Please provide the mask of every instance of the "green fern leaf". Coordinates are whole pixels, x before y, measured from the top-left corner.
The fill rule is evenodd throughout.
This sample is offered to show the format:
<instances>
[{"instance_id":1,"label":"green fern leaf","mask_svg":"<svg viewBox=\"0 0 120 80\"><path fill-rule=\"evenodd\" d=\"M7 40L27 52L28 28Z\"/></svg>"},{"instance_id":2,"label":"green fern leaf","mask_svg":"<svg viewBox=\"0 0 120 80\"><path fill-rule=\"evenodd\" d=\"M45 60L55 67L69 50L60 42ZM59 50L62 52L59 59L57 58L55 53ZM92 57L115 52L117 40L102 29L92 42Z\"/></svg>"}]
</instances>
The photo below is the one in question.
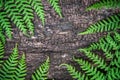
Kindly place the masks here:
<instances>
[{"instance_id":1,"label":"green fern leaf","mask_svg":"<svg viewBox=\"0 0 120 80\"><path fill-rule=\"evenodd\" d=\"M79 33L79 35L90 34L92 34L98 32L111 31L115 31L115 30L120 28L120 23L119 25L120 21L120 14L116 14L118 15L114 15L110 17L105 20L102 20L98 22L97 23L90 26L86 31Z\"/></svg>"},{"instance_id":2,"label":"green fern leaf","mask_svg":"<svg viewBox=\"0 0 120 80\"><path fill-rule=\"evenodd\" d=\"M119 45L117 41L116 42L117 37L112 37L109 33L105 38L101 38L97 43L92 43L90 46L90 47L84 49L91 51L92 50L102 50L105 54L107 59L109 59L113 57L113 54L111 54L111 50L115 50L119 49Z\"/></svg>"},{"instance_id":3,"label":"green fern leaf","mask_svg":"<svg viewBox=\"0 0 120 80\"><path fill-rule=\"evenodd\" d=\"M102 38L97 42L93 43L87 48L85 49L90 51L91 50L101 50L101 49L105 52L109 52L111 50L115 50L119 49L118 41L116 41L116 38L118 38L118 36L114 36L114 37L109 34L111 33L108 33L108 35L106 37Z\"/></svg>"},{"instance_id":4,"label":"green fern leaf","mask_svg":"<svg viewBox=\"0 0 120 80\"><path fill-rule=\"evenodd\" d=\"M5 0L0 0L0 10L1 10L4 4L3 1Z\"/></svg>"},{"instance_id":5,"label":"green fern leaf","mask_svg":"<svg viewBox=\"0 0 120 80\"><path fill-rule=\"evenodd\" d=\"M120 68L119 68L113 67L115 68L110 68L107 74L107 79L110 80L120 80Z\"/></svg>"},{"instance_id":6,"label":"green fern leaf","mask_svg":"<svg viewBox=\"0 0 120 80\"><path fill-rule=\"evenodd\" d=\"M16 46L13 50L13 52L8 59L9 60L6 60L2 66L2 68L0 70L0 80L15 80L13 79L14 77L14 73L16 68L15 67L17 66L18 62L18 53L17 44Z\"/></svg>"},{"instance_id":7,"label":"green fern leaf","mask_svg":"<svg viewBox=\"0 0 120 80\"><path fill-rule=\"evenodd\" d=\"M100 1L88 7L86 10L96 10L104 8L108 9L113 8L120 8L120 1L118 0L100 0Z\"/></svg>"},{"instance_id":8,"label":"green fern leaf","mask_svg":"<svg viewBox=\"0 0 120 80\"><path fill-rule=\"evenodd\" d=\"M6 1L5 6L5 10L8 15L8 16L11 20L11 22L12 20L15 25L16 23L16 25L23 33L23 34L27 35L27 30L25 24L24 26L24 22L20 13L19 13L17 8L14 7L16 7L16 3L15 5L14 0L9 0L11 1Z\"/></svg>"},{"instance_id":9,"label":"green fern leaf","mask_svg":"<svg viewBox=\"0 0 120 80\"><path fill-rule=\"evenodd\" d=\"M4 45L6 41L5 36L3 32L2 28L0 28L0 40Z\"/></svg>"},{"instance_id":10,"label":"green fern leaf","mask_svg":"<svg viewBox=\"0 0 120 80\"><path fill-rule=\"evenodd\" d=\"M5 12L1 12L0 15L0 25L3 29L5 32L5 33L8 37L9 38L11 39L12 38L11 25L9 19L7 18L7 14Z\"/></svg>"},{"instance_id":11,"label":"green fern leaf","mask_svg":"<svg viewBox=\"0 0 120 80\"><path fill-rule=\"evenodd\" d=\"M32 22L32 21L34 18L33 11L31 6L27 0L16 0L16 4L19 11L19 14L20 12L23 16L23 19L28 29L31 33L32 35L34 32L34 26Z\"/></svg>"},{"instance_id":12,"label":"green fern leaf","mask_svg":"<svg viewBox=\"0 0 120 80\"><path fill-rule=\"evenodd\" d=\"M62 17L62 12L60 6L58 5L59 1L60 0L48 0L48 1L53 7L56 12L56 14L57 12L59 16Z\"/></svg>"},{"instance_id":13,"label":"green fern leaf","mask_svg":"<svg viewBox=\"0 0 120 80\"><path fill-rule=\"evenodd\" d=\"M30 3L37 14L41 20L43 25L44 25L45 21L45 17L44 8L42 4L41 0L29 0Z\"/></svg>"},{"instance_id":14,"label":"green fern leaf","mask_svg":"<svg viewBox=\"0 0 120 80\"><path fill-rule=\"evenodd\" d=\"M49 59L49 58L36 70L32 76L32 80L46 80L47 78L47 76L49 68L49 61L50 63Z\"/></svg>"},{"instance_id":15,"label":"green fern leaf","mask_svg":"<svg viewBox=\"0 0 120 80\"><path fill-rule=\"evenodd\" d=\"M104 40L105 39L100 39L99 42L95 43L93 43L89 46L91 47L84 48L89 51L96 50L102 50L104 53L106 58L109 59L113 58L113 56L111 52L111 49L114 47L110 46L111 45Z\"/></svg>"},{"instance_id":16,"label":"green fern leaf","mask_svg":"<svg viewBox=\"0 0 120 80\"><path fill-rule=\"evenodd\" d=\"M62 64L59 66L66 66L68 71L72 77L73 79L82 80L89 80L88 77L87 75L86 77L86 75L79 72L75 70L76 69L72 66L67 64Z\"/></svg>"},{"instance_id":17,"label":"green fern leaf","mask_svg":"<svg viewBox=\"0 0 120 80\"><path fill-rule=\"evenodd\" d=\"M26 72L27 72L26 68L25 55L24 53L18 63L18 67L16 69L15 76L15 80L25 80L25 76L27 75Z\"/></svg>"},{"instance_id":18,"label":"green fern leaf","mask_svg":"<svg viewBox=\"0 0 120 80\"><path fill-rule=\"evenodd\" d=\"M0 40L0 68L3 62L3 60L2 60L4 56L4 46Z\"/></svg>"},{"instance_id":19,"label":"green fern leaf","mask_svg":"<svg viewBox=\"0 0 120 80\"><path fill-rule=\"evenodd\" d=\"M119 42L120 42L120 34L118 32L114 32L115 36L114 36L116 41Z\"/></svg>"},{"instance_id":20,"label":"green fern leaf","mask_svg":"<svg viewBox=\"0 0 120 80\"><path fill-rule=\"evenodd\" d=\"M105 77L103 73L99 71L96 70L98 69L94 67L87 61L82 60L84 59L74 59L74 61L75 61L81 66L82 70L84 70L86 74L86 75L90 77L90 80L105 80Z\"/></svg>"},{"instance_id":21,"label":"green fern leaf","mask_svg":"<svg viewBox=\"0 0 120 80\"><path fill-rule=\"evenodd\" d=\"M92 50L102 50L104 52L105 56L107 59L111 59L113 56L111 53L111 49L114 47L110 46L111 45L104 40L105 39L100 39L100 41L96 43L91 44L90 47L84 49L91 51Z\"/></svg>"},{"instance_id":22,"label":"green fern leaf","mask_svg":"<svg viewBox=\"0 0 120 80\"><path fill-rule=\"evenodd\" d=\"M112 60L111 61L110 65L112 66L116 66L117 69L117 67L120 68L120 51L116 50L114 54L114 56Z\"/></svg>"},{"instance_id":23,"label":"green fern leaf","mask_svg":"<svg viewBox=\"0 0 120 80\"><path fill-rule=\"evenodd\" d=\"M91 59L94 63L95 64L98 66L95 66L106 71L108 70L107 64L106 64L104 59L101 58L97 55L96 55L93 53L89 51L84 49L80 49L80 51L84 52L87 57Z\"/></svg>"}]
</instances>

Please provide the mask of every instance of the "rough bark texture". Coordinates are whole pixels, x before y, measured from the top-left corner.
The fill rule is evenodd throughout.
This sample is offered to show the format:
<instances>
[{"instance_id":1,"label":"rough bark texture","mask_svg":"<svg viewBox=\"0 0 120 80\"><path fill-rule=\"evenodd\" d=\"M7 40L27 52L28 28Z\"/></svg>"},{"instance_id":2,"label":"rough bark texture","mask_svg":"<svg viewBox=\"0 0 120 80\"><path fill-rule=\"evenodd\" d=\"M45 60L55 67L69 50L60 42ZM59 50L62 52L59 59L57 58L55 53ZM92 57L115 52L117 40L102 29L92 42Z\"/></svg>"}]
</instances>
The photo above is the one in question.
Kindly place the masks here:
<instances>
[{"instance_id":1,"label":"rough bark texture","mask_svg":"<svg viewBox=\"0 0 120 80\"><path fill-rule=\"evenodd\" d=\"M108 16L109 16L116 12L112 10L107 10L103 9L98 11L90 11L86 12L85 9L87 7L91 4L92 4L99 0L60 0L60 4L62 11L63 15L63 19L59 17L48 3L46 0L42 0L43 2L46 15L46 23L44 27L43 25L42 27L41 22L37 17L35 13L35 17L34 21L35 29L35 35L31 38L30 38L23 36L19 31L18 33L18 29L14 28L13 31L14 38L11 40L8 39L7 41L6 48L6 55L8 55L11 51L15 44L16 43L20 44L19 45L19 52L22 53L26 53L26 58L28 74L27 79L28 80L30 79L31 75L36 68L43 62L46 60L47 56L51 57L50 58L50 68L48 76L49 79L60 80L73 80L69 74L66 70L65 67L59 67L60 64L64 63L68 63L73 65L77 65L72 61L72 57L74 56L83 57L79 51L78 53L78 49L81 48L88 46L90 43L98 41L99 38L104 35L103 33L87 35L83 35L79 36L77 34L87 29L89 26L97 21L107 17Z\"/></svg>"}]
</instances>

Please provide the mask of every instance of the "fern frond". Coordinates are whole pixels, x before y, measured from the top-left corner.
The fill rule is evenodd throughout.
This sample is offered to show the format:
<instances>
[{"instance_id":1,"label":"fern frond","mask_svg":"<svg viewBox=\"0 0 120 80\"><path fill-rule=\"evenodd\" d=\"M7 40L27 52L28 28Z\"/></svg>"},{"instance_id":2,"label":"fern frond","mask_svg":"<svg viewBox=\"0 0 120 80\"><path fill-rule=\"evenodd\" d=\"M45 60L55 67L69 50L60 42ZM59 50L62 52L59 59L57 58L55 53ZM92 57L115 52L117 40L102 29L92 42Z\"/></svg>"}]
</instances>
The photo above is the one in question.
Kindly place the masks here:
<instances>
[{"instance_id":1,"label":"fern frond","mask_svg":"<svg viewBox=\"0 0 120 80\"><path fill-rule=\"evenodd\" d=\"M114 48L111 50L117 50L119 46L117 42L116 43L116 38L111 36L109 33L105 39L106 39L106 40L110 45L111 46Z\"/></svg>"},{"instance_id":2,"label":"fern frond","mask_svg":"<svg viewBox=\"0 0 120 80\"><path fill-rule=\"evenodd\" d=\"M43 25L44 25L45 21L45 17L44 8L42 4L42 1L40 0L29 0L30 3L37 14L41 20Z\"/></svg>"},{"instance_id":3,"label":"fern frond","mask_svg":"<svg viewBox=\"0 0 120 80\"><path fill-rule=\"evenodd\" d=\"M5 36L3 32L2 28L0 28L0 41L4 44L5 44L6 40Z\"/></svg>"},{"instance_id":4,"label":"fern frond","mask_svg":"<svg viewBox=\"0 0 120 80\"><path fill-rule=\"evenodd\" d=\"M117 42L120 42L120 34L119 33L115 31L114 34L115 34L114 38L115 36L115 40L117 40Z\"/></svg>"},{"instance_id":5,"label":"fern frond","mask_svg":"<svg viewBox=\"0 0 120 80\"><path fill-rule=\"evenodd\" d=\"M0 24L1 28L4 28L2 29L6 32L5 33L8 37L9 38L11 39L12 38L11 25L6 13L7 12L0 12Z\"/></svg>"},{"instance_id":6,"label":"fern frond","mask_svg":"<svg viewBox=\"0 0 120 80\"><path fill-rule=\"evenodd\" d=\"M111 59L113 56L111 53L111 49L114 47L110 46L109 42L108 44L104 39L101 39L99 42L91 44L90 47L84 49L91 51L92 50L102 50L104 52L105 56L107 59Z\"/></svg>"},{"instance_id":7,"label":"fern frond","mask_svg":"<svg viewBox=\"0 0 120 80\"><path fill-rule=\"evenodd\" d=\"M111 61L110 65L113 66L120 68L120 51L116 50L114 54L114 56L112 60Z\"/></svg>"},{"instance_id":8,"label":"fern frond","mask_svg":"<svg viewBox=\"0 0 120 80\"><path fill-rule=\"evenodd\" d=\"M119 49L119 44L116 40L118 36L115 37L114 35L114 37L109 34L105 37L103 38L102 38L97 42L91 44L90 47L89 47L85 49L90 51L93 50L102 50L105 54L107 59L109 59L113 57L113 54L111 54L111 50L115 50Z\"/></svg>"},{"instance_id":9,"label":"fern frond","mask_svg":"<svg viewBox=\"0 0 120 80\"><path fill-rule=\"evenodd\" d=\"M59 66L66 66L68 71L72 77L73 79L82 80L89 80L88 77L89 76L85 76L87 75L81 73L81 72L74 70L76 69L72 66L67 64L62 64Z\"/></svg>"},{"instance_id":10,"label":"fern frond","mask_svg":"<svg viewBox=\"0 0 120 80\"><path fill-rule=\"evenodd\" d=\"M59 0L48 0L48 1L53 7L56 12L56 14L57 12L59 16L62 17L62 13L61 9L59 5Z\"/></svg>"},{"instance_id":11,"label":"fern frond","mask_svg":"<svg viewBox=\"0 0 120 80\"><path fill-rule=\"evenodd\" d=\"M27 0L16 0L16 2L15 2L19 11L19 14L20 12L23 16L23 19L29 31L33 34L34 32L34 24L33 26L32 20L34 19L33 10L31 6Z\"/></svg>"},{"instance_id":12,"label":"fern frond","mask_svg":"<svg viewBox=\"0 0 120 80\"><path fill-rule=\"evenodd\" d=\"M101 38L98 43L100 43L96 45L95 44L96 49L100 49L100 47L103 51L107 52L105 51L116 50L119 48L119 45L116 41L116 37L111 36L110 33L104 38ZM93 47L94 49L94 45L91 45L91 49ZM99 47L97 46L99 45Z\"/></svg>"},{"instance_id":13,"label":"fern frond","mask_svg":"<svg viewBox=\"0 0 120 80\"><path fill-rule=\"evenodd\" d=\"M16 23L16 25L23 33L23 34L27 35L27 30L25 24L24 26L24 22L22 18L22 15L19 13L17 8L14 7L16 7L16 3L15 5L14 0L9 0L11 1L6 1L5 6L5 11L8 15L8 16L11 20L11 22L12 20L15 25Z\"/></svg>"},{"instance_id":14,"label":"fern frond","mask_svg":"<svg viewBox=\"0 0 120 80\"><path fill-rule=\"evenodd\" d=\"M74 59L74 61L75 61L79 64L83 71L84 70L86 74L86 75L90 77L89 79L92 80L105 80L105 77L103 73L97 70L97 68L92 66L89 62L82 59Z\"/></svg>"},{"instance_id":15,"label":"fern frond","mask_svg":"<svg viewBox=\"0 0 120 80\"><path fill-rule=\"evenodd\" d=\"M105 52L109 52L112 48L113 50L113 46L109 44L111 43L109 43L104 39L106 38L102 38L97 42L93 43L88 47L84 49L91 51L92 50L103 50Z\"/></svg>"},{"instance_id":16,"label":"fern frond","mask_svg":"<svg viewBox=\"0 0 120 80\"><path fill-rule=\"evenodd\" d=\"M3 1L5 0L0 0L0 10L1 10L4 4Z\"/></svg>"},{"instance_id":17,"label":"fern frond","mask_svg":"<svg viewBox=\"0 0 120 80\"><path fill-rule=\"evenodd\" d=\"M120 51L117 50L116 52L115 50L115 54L113 58L110 63L110 67L107 74L107 78L110 80L119 80L120 78Z\"/></svg>"},{"instance_id":18,"label":"fern frond","mask_svg":"<svg viewBox=\"0 0 120 80\"><path fill-rule=\"evenodd\" d=\"M27 75L26 72L27 72L26 68L25 55L24 53L21 58L18 62L18 65L16 69L15 76L15 80L25 80L25 76Z\"/></svg>"},{"instance_id":19,"label":"fern frond","mask_svg":"<svg viewBox=\"0 0 120 80\"><path fill-rule=\"evenodd\" d=\"M114 56L113 55L110 50L112 49L112 45L111 47L110 44L109 44L103 39L100 40L100 41L96 43L93 43L89 46L91 47L84 48L89 51L96 50L102 50L104 52L105 56L107 59L110 59Z\"/></svg>"},{"instance_id":20,"label":"fern frond","mask_svg":"<svg viewBox=\"0 0 120 80\"><path fill-rule=\"evenodd\" d=\"M3 60L2 60L4 56L4 46L0 40L0 68L3 62Z\"/></svg>"},{"instance_id":21,"label":"fern frond","mask_svg":"<svg viewBox=\"0 0 120 80\"><path fill-rule=\"evenodd\" d=\"M108 9L113 8L120 8L120 0L100 0L100 1L88 7L86 10L96 10L104 8Z\"/></svg>"},{"instance_id":22,"label":"fern frond","mask_svg":"<svg viewBox=\"0 0 120 80\"><path fill-rule=\"evenodd\" d=\"M120 23L119 25L120 21L120 14L115 15L111 16L105 20L98 21L97 23L90 26L86 31L79 33L79 35L90 34L92 34L98 32L111 31L115 31L115 30L120 28Z\"/></svg>"},{"instance_id":23,"label":"fern frond","mask_svg":"<svg viewBox=\"0 0 120 80\"><path fill-rule=\"evenodd\" d=\"M32 80L46 80L47 78L47 76L49 68L49 61L50 63L49 59L49 58L36 70L32 76Z\"/></svg>"},{"instance_id":24,"label":"fern frond","mask_svg":"<svg viewBox=\"0 0 120 80\"><path fill-rule=\"evenodd\" d=\"M108 70L108 68L107 64L106 64L104 59L100 58L98 55L96 55L93 53L89 51L84 49L80 49L80 51L84 52L87 57L91 59L94 63L95 64L98 66L95 66L106 71Z\"/></svg>"},{"instance_id":25,"label":"fern frond","mask_svg":"<svg viewBox=\"0 0 120 80\"><path fill-rule=\"evenodd\" d=\"M18 63L18 53L17 44L15 48L14 48L12 53L8 59L9 60L6 60L3 64L1 69L0 70L0 80L13 80L15 70Z\"/></svg>"},{"instance_id":26,"label":"fern frond","mask_svg":"<svg viewBox=\"0 0 120 80\"><path fill-rule=\"evenodd\" d=\"M107 79L110 80L120 80L120 68L119 68L113 67L115 68L110 68L107 74Z\"/></svg>"}]
</instances>

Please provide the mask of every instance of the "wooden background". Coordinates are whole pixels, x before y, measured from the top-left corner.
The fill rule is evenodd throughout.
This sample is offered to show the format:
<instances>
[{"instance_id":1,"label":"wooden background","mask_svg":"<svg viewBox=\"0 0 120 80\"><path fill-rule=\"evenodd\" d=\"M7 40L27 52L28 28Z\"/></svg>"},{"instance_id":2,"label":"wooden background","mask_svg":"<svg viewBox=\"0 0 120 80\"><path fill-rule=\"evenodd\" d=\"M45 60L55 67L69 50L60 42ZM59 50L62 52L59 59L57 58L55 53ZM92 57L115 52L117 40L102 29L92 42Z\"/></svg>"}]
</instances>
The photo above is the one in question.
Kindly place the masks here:
<instances>
[{"instance_id":1,"label":"wooden background","mask_svg":"<svg viewBox=\"0 0 120 80\"><path fill-rule=\"evenodd\" d=\"M26 78L26 80L30 80L31 75L34 71L35 69L39 67L39 65L47 59L47 56L51 57L50 58L50 67L48 77L49 79L60 80L73 80L67 71L65 67L59 67L60 64L65 63L67 63L76 66L77 69L79 69L79 66L73 62L72 57L73 59L73 56L81 57L85 57L79 52L78 53L78 49L81 48L88 46L90 43L98 41L98 40L100 37L105 35L105 33L94 34L88 35L83 35L79 36L77 35L78 33L86 30L89 26L90 25L97 22L97 21L105 18L117 12L109 9L110 10L106 10L104 9L97 11L85 11L86 7L100 0L60 0L60 5L62 10L63 18L61 18L59 17L48 3L47 0L42 0L42 2L44 5L45 12L46 22L45 26L43 26L42 27L41 22L35 14L35 18L33 22L34 22L35 28L35 35L31 38L30 38L23 36L21 32L19 32L19 30L15 28L13 28L13 34L14 36L12 40L7 39L6 49L6 53L7 57L5 57L6 59L11 52L14 47L15 43L18 43L19 45L19 50L20 54L24 52L26 54L26 58L28 74Z\"/></svg>"}]
</instances>

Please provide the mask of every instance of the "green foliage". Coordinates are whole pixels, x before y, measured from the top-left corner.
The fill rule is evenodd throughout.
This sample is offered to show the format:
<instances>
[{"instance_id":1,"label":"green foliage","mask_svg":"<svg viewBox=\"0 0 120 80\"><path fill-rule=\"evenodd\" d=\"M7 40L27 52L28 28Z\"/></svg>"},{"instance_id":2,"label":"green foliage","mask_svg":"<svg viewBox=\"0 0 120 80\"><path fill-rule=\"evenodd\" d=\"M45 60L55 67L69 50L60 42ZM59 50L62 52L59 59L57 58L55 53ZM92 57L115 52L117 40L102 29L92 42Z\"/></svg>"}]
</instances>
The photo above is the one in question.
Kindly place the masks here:
<instances>
[{"instance_id":1,"label":"green foliage","mask_svg":"<svg viewBox=\"0 0 120 80\"><path fill-rule=\"evenodd\" d=\"M69 71L70 75L75 79L80 80L89 80L88 77L89 76L85 76L87 75L81 73L81 72L74 70L76 69L72 66L67 64L63 64L59 66L66 66L68 71Z\"/></svg>"},{"instance_id":2,"label":"green foliage","mask_svg":"<svg viewBox=\"0 0 120 80\"><path fill-rule=\"evenodd\" d=\"M0 15L0 25L2 28L2 30L4 30L6 35L10 38L12 38L11 30L11 26L9 20L7 16L7 13L5 12L1 12Z\"/></svg>"},{"instance_id":3,"label":"green foliage","mask_svg":"<svg viewBox=\"0 0 120 80\"><path fill-rule=\"evenodd\" d=\"M15 72L18 61L18 51L16 46L15 48L14 48L12 53L8 59L8 60L5 61L2 66L0 70L0 80L13 80L14 79L14 75L16 71Z\"/></svg>"},{"instance_id":4,"label":"green foliage","mask_svg":"<svg viewBox=\"0 0 120 80\"><path fill-rule=\"evenodd\" d=\"M59 3L59 0L48 0L48 1L53 7L60 17L62 17L62 13L61 15L62 12L58 3Z\"/></svg>"},{"instance_id":5,"label":"green foliage","mask_svg":"<svg viewBox=\"0 0 120 80\"><path fill-rule=\"evenodd\" d=\"M3 6L3 0L0 0L0 8L4 7Z\"/></svg>"},{"instance_id":6,"label":"green foliage","mask_svg":"<svg viewBox=\"0 0 120 80\"><path fill-rule=\"evenodd\" d=\"M19 9L14 7L18 6L14 3L14 0L9 0L11 1L6 1L5 4L5 8L4 9L6 13L7 15L8 13L8 19L9 17L12 22L13 20L14 25L15 23L17 27L25 34L27 34L27 30L26 27L23 22L24 22L22 18L22 16L18 11Z\"/></svg>"},{"instance_id":7,"label":"green foliage","mask_svg":"<svg viewBox=\"0 0 120 80\"><path fill-rule=\"evenodd\" d=\"M26 74L27 76L27 71L26 69L27 67L25 59L25 54L22 54L22 56L19 60L18 55L19 57L18 53L18 49L16 44L16 46L13 50L13 51L9 58L3 62L3 60L2 60L4 56L3 53L4 55L4 47L2 43L0 41L0 80L25 80ZM33 80L45 80L47 79L47 75L49 67L49 58L46 60L47 61L43 63L39 68L40 69L38 69L34 72L33 77L32 75Z\"/></svg>"},{"instance_id":8,"label":"green foliage","mask_svg":"<svg viewBox=\"0 0 120 80\"><path fill-rule=\"evenodd\" d=\"M0 68L3 62L2 60L4 56L4 47L1 41L0 42Z\"/></svg>"},{"instance_id":9,"label":"green foliage","mask_svg":"<svg viewBox=\"0 0 120 80\"><path fill-rule=\"evenodd\" d=\"M73 78L78 79L77 77L73 77L75 76L73 75L78 76L84 75L84 78L81 78L81 80L85 80L87 76L89 79L90 80L120 80L120 35L119 31L120 23L120 14L116 14L116 15L111 16L106 19L99 21L95 24L91 25L86 31L79 33L80 35L89 34L100 32L104 32L105 31L109 33L104 37L102 38L97 42L92 43L91 45L86 48L80 49L79 50L79 51L84 53L84 55L88 58L86 59L82 58L78 59L74 58L73 60L79 64L81 69L81 71L75 71L75 67L74 69L73 66L66 64L63 65L66 66L68 71ZM94 4L88 8L88 10L95 9L99 9L103 7L108 8L120 8L120 1L118 0L101 0L101 1L95 4ZM101 53L101 55L100 55L94 52L98 51L96 52L100 51Z\"/></svg>"},{"instance_id":10,"label":"green foliage","mask_svg":"<svg viewBox=\"0 0 120 80\"><path fill-rule=\"evenodd\" d=\"M34 23L33 25L32 21L34 18L32 6L29 4L27 0L16 0L16 2L15 2L17 6L16 7L18 8L18 12L23 15L23 19L29 32L31 32L32 35L34 31ZM38 2L38 4L39 4L39 3Z\"/></svg>"},{"instance_id":11,"label":"green foliage","mask_svg":"<svg viewBox=\"0 0 120 80\"><path fill-rule=\"evenodd\" d=\"M74 61L76 61L81 67L84 72L85 70L86 75L90 77L90 80L104 80L105 77L104 77L103 73L97 70L98 69L89 63L89 62L82 59L74 59Z\"/></svg>"},{"instance_id":12,"label":"green foliage","mask_svg":"<svg viewBox=\"0 0 120 80\"><path fill-rule=\"evenodd\" d=\"M117 37L119 36L113 35L108 34L107 37L105 37L101 39L97 42L90 45L91 46L83 49L79 49L79 51L84 52L84 55L89 59L85 60L81 58L79 59L74 59L76 58L72 59L79 64L81 69L83 69L81 70L85 72L84 73L77 71L75 71L75 68L69 67L67 67L71 65L66 64L64 65L68 68L67 69L74 79L74 76L74 75L79 76L79 74L75 74L78 73L83 73L81 74L80 75L85 75L85 77L89 77L89 80L119 80L120 78L120 49L119 45L120 46L119 42L120 42L116 37ZM100 55L104 55L104 57L99 55L93 52L96 50L99 50L104 51L102 52L105 53ZM85 78L81 78L81 80L85 80ZM78 79L76 76L75 78ZM118 37L120 38L120 36Z\"/></svg>"},{"instance_id":13,"label":"green foliage","mask_svg":"<svg viewBox=\"0 0 120 80\"><path fill-rule=\"evenodd\" d=\"M100 68L101 69L108 70L107 64L106 64L104 59L103 59L97 55L94 55L96 54L89 51L90 50L80 49L80 51L84 52L87 57L92 60L94 65L98 65L96 67Z\"/></svg>"},{"instance_id":14,"label":"green foliage","mask_svg":"<svg viewBox=\"0 0 120 80\"><path fill-rule=\"evenodd\" d=\"M6 41L5 36L3 32L2 28L0 28L0 40L4 45Z\"/></svg>"},{"instance_id":15,"label":"green foliage","mask_svg":"<svg viewBox=\"0 0 120 80\"><path fill-rule=\"evenodd\" d=\"M111 59L110 67L107 73L108 74L107 77L109 80L119 80L120 78L120 51L118 49L117 51L116 49L115 54L112 60Z\"/></svg>"},{"instance_id":16,"label":"green foliage","mask_svg":"<svg viewBox=\"0 0 120 80\"><path fill-rule=\"evenodd\" d=\"M86 31L79 33L79 35L90 34L98 32L109 31L115 31L115 30L120 28L120 23L119 25L120 21L120 14L115 15L111 16L110 17L104 20L99 21L95 24L91 25Z\"/></svg>"},{"instance_id":17,"label":"green foliage","mask_svg":"<svg viewBox=\"0 0 120 80\"><path fill-rule=\"evenodd\" d=\"M25 55L26 54L22 54L22 56L20 60L18 61L18 65L15 70L16 70L15 73L15 80L25 80L25 76L27 75L26 72L27 72L26 68Z\"/></svg>"},{"instance_id":18,"label":"green foliage","mask_svg":"<svg viewBox=\"0 0 120 80\"><path fill-rule=\"evenodd\" d=\"M44 9L42 8L44 8L42 4L41 0L29 0L30 3L37 14L41 20L44 25L45 20L45 16Z\"/></svg>"},{"instance_id":19,"label":"green foliage","mask_svg":"<svg viewBox=\"0 0 120 80\"><path fill-rule=\"evenodd\" d=\"M36 70L32 76L32 80L47 80L47 76L49 68L49 61L50 63L49 58Z\"/></svg>"},{"instance_id":20,"label":"green foliage","mask_svg":"<svg viewBox=\"0 0 120 80\"><path fill-rule=\"evenodd\" d=\"M120 8L120 0L100 0L100 1L88 7L86 10L91 10L98 9L96 10L104 8L108 9L113 8L113 9L116 8Z\"/></svg>"},{"instance_id":21,"label":"green foliage","mask_svg":"<svg viewBox=\"0 0 120 80\"><path fill-rule=\"evenodd\" d=\"M42 3L42 0L0 0L0 27L3 29L0 29L0 41L1 39L4 43L5 38L4 38L5 36L4 35L5 33L7 37L11 39L12 37L12 25L15 24L16 28L17 26L22 33L23 31L23 34L27 36L32 35L34 35L34 26L33 22L34 18L34 10L35 12L41 20L43 25L45 24L45 16L44 7ZM59 2L58 0L54 1L56 0L51 0L49 1L51 5L52 7L53 5L53 7L60 17L62 16L61 11L61 10L58 4Z\"/></svg>"}]
</instances>

